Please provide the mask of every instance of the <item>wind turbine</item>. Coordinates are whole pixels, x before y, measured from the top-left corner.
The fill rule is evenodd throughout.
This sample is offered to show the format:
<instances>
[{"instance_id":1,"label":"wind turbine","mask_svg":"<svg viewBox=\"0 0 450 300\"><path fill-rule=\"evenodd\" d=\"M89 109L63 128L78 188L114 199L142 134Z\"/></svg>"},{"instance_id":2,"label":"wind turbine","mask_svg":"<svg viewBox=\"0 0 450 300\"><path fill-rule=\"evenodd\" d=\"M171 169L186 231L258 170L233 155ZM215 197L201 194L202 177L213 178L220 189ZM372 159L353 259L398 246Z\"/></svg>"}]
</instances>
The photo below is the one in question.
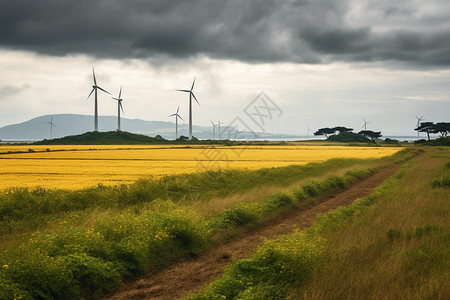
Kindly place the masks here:
<instances>
[{"instance_id":1,"label":"wind turbine","mask_svg":"<svg viewBox=\"0 0 450 300\"><path fill-rule=\"evenodd\" d=\"M93 72L93 76L94 84L92 87L92 89L88 97L87 96L87 100L95 90L95 101L94 120L94 131L98 132L98 111L97 90L99 89L102 91L111 95L110 93L103 89L99 86L97 84L95 75L94 68L92 68Z\"/></svg>"},{"instance_id":2,"label":"wind turbine","mask_svg":"<svg viewBox=\"0 0 450 300\"><path fill-rule=\"evenodd\" d=\"M310 133L311 129L309 125L307 131L307 136L310 136Z\"/></svg>"},{"instance_id":3,"label":"wind turbine","mask_svg":"<svg viewBox=\"0 0 450 300\"><path fill-rule=\"evenodd\" d=\"M367 124L370 124L370 122L368 122L364 119L366 118L363 118L364 122L364 125L361 127L365 129L363 130L368 130L366 128Z\"/></svg>"},{"instance_id":4,"label":"wind turbine","mask_svg":"<svg viewBox=\"0 0 450 300\"><path fill-rule=\"evenodd\" d=\"M424 117L423 116L419 118L419 117L416 116L417 120L417 123L416 128L418 128L419 127L422 120L426 120L422 118ZM417 133L419 139L419 130Z\"/></svg>"},{"instance_id":5,"label":"wind turbine","mask_svg":"<svg viewBox=\"0 0 450 300\"><path fill-rule=\"evenodd\" d=\"M113 97L110 97L113 99L117 101L118 101L118 131L121 131L120 118L120 111L121 109L123 114L124 112L122 104L122 100L124 100L121 98L122 86L121 86L119 94L117 98Z\"/></svg>"},{"instance_id":6,"label":"wind turbine","mask_svg":"<svg viewBox=\"0 0 450 300\"><path fill-rule=\"evenodd\" d=\"M219 140L221 137L221 129L220 125L224 123L219 120L217 124L218 125L219 133Z\"/></svg>"},{"instance_id":7,"label":"wind turbine","mask_svg":"<svg viewBox=\"0 0 450 300\"><path fill-rule=\"evenodd\" d=\"M50 137L52 140L52 131L53 127L56 127L54 123L53 122L53 118L54 118L52 115L51 121L46 123L50 124Z\"/></svg>"},{"instance_id":8,"label":"wind turbine","mask_svg":"<svg viewBox=\"0 0 450 300\"><path fill-rule=\"evenodd\" d=\"M184 121L184 119L182 119L182 117L178 114L179 110L179 105L176 112L176 113L169 115L170 116L168 117L175 116L176 120L176 140L178 137L178 132L177 134L178 128L177 130L178 126L178 118L179 118Z\"/></svg>"},{"instance_id":9,"label":"wind turbine","mask_svg":"<svg viewBox=\"0 0 450 300\"><path fill-rule=\"evenodd\" d=\"M198 101L193 92L193 90L195 82L195 77L194 79L190 90L178 90L176 91L187 92L189 93L189 138L191 141L192 137L192 97L194 98L196 102L200 105Z\"/></svg>"},{"instance_id":10,"label":"wind turbine","mask_svg":"<svg viewBox=\"0 0 450 300\"><path fill-rule=\"evenodd\" d=\"M214 124L212 120L211 123L213 126L213 140L215 140L215 127L220 124Z\"/></svg>"}]
</instances>

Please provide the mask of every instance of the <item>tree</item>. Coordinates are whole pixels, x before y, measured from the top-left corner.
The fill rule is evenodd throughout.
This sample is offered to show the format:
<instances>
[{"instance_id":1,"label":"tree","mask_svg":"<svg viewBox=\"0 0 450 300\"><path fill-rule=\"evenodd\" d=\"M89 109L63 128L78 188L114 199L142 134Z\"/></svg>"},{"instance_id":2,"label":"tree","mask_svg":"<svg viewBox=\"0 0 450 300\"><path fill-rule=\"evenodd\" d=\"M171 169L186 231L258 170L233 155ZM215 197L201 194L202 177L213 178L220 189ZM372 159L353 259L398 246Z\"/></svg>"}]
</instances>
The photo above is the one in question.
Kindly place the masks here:
<instances>
[{"instance_id":1,"label":"tree","mask_svg":"<svg viewBox=\"0 0 450 300\"><path fill-rule=\"evenodd\" d=\"M189 138L183 135L182 135L176 139L176 141L185 142L186 142L190 139Z\"/></svg>"},{"instance_id":2,"label":"tree","mask_svg":"<svg viewBox=\"0 0 450 300\"><path fill-rule=\"evenodd\" d=\"M424 122L419 124L421 125L413 130L420 132L426 132L427 134L428 139L430 142L430 133L436 133L438 132L436 127L434 123L432 122Z\"/></svg>"},{"instance_id":3,"label":"tree","mask_svg":"<svg viewBox=\"0 0 450 300\"><path fill-rule=\"evenodd\" d=\"M436 124L436 128L437 130L441 135L443 137L448 135L449 132L450 134L450 123L446 122L440 122Z\"/></svg>"},{"instance_id":4,"label":"tree","mask_svg":"<svg viewBox=\"0 0 450 300\"><path fill-rule=\"evenodd\" d=\"M360 131L358 134L365 136L369 138L373 141L376 139L382 137L381 132L376 132L369 130L362 130L364 131Z\"/></svg>"},{"instance_id":5,"label":"tree","mask_svg":"<svg viewBox=\"0 0 450 300\"><path fill-rule=\"evenodd\" d=\"M339 133L346 132L350 132L354 130L351 128L349 128L341 126L336 126L338 127L331 128L335 131L338 131Z\"/></svg>"},{"instance_id":6,"label":"tree","mask_svg":"<svg viewBox=\"0 0 450 300\"><path fill-rule=\"evenodd\" d=\"M315 135L325 135L326 138L328 138L328 134L333 134L337 131L333 129L335 128L321 128L317 130L314 134Z\"/></svg>"},{"instance_id":7,"label":"tree","mask_svg":"<svg viewBox=\"0 0 450 300\"><path fill-rule=\"evenodd\" d=\"M427 134L428 139L430 142L430 133L435 134L440 133L442 137L443 137L447 136L450 131L450 123L446 122L440 122L436 124L432 122L424 122L420 124L421 125L413 130L415 130L419 132L426 132Z\"/></svg>"}]
</instances>

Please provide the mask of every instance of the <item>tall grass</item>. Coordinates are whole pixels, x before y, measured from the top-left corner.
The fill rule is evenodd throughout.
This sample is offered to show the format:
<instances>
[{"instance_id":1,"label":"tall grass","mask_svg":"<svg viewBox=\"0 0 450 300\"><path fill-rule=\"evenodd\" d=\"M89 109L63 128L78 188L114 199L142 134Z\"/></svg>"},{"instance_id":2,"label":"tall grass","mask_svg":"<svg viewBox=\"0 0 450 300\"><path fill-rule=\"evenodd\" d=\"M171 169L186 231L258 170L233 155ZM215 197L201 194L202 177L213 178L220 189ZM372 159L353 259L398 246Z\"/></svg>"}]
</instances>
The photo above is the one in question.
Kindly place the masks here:
<instances>
[{"instance_id":1,"label":"tall grass","mask_svg":"<svg viewBox=\"0 0 450 300\"><path fill-rule=\"evenodd\" d=\"M448 251L450 247L449 207L447 203L450 199L447 191L443 189L433 189L429 184L430 177L449 175L449 169L442 167L450 157L450 151L446 150L440 159L434 159L430 153L404 170L403 176L394 180L385 190L380 190L371 209L354 217L351 222L339 225L331 225L335 230L323 231L323 236L327 241L323 259L317 268L311 281L304 286L298 285L291 293L291 299L324 299L328 298L339 299L446 299L450 293L450 255Z\"/></svg>"},{"instance_id":2,"label":"tall grass","mask_svg":"<svg viewBox=\"0 0 450 300\"><path fill-rule=\"evenodd\" d=\"M442 167L450 156L450 150L446 150L440 159L433 159L431 154L406 165L395 175L381 185L368 197L357 200L347 207L341 207L320 217L310 229L267 242L252 258L236 261L227 268L222 278L215 281L202 292L189 296L190 299L386 299L445 299L449 295L450 265L450 228L448 224L448 193L441 189L432 189L428 179L438 175L448 174L449 169ZM313 193L315 189L307 189Z\"/></svg>"}]
</instances>

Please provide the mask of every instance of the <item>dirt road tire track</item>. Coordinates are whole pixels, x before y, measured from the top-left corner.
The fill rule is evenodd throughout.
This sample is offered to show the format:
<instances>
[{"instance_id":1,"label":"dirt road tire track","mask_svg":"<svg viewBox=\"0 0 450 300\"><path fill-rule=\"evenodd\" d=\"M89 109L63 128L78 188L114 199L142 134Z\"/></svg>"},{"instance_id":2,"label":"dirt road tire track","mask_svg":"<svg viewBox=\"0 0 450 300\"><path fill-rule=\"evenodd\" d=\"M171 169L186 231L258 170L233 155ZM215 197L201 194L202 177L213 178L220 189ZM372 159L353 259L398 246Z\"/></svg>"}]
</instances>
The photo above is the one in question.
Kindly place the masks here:
<instances>
[{"instance_id":1,"label":"dirt road tire track","mask_svg":"<svg viewBox=\"0 0 450 300\"><path fill-rule=\"evenodd\" d=\"M347 206L357 199L368 196L372 190L397 171L401 165L397 164L380 170L371 176L356 183L346 189L337 192L320 199L320 203L311 207L293 208L264 225L249 232L229 243L221 245L194 259L186 259L159 273L149 275L123 289L114 295L110 296L106 299L179 299L191 292L199 291L206 285L221 276L225 267L229 264L232 259L238 259L249 257L255 248L263 244L266 239L270 239L283 234L287 234L296 229L304 229L312 225L318 216L340 206Z\"/></svg>"}]
</instances>

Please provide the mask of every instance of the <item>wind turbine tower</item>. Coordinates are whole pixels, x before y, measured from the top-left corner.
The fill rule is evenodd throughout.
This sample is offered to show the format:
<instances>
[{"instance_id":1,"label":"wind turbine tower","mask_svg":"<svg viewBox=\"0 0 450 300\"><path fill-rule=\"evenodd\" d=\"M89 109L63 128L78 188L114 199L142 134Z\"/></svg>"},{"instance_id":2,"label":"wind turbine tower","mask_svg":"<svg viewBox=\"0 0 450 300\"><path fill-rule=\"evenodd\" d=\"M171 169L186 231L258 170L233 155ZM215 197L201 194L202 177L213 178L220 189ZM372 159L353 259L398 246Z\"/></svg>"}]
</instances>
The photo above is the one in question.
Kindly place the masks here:
<instances>
[{"instance_id":1,"label":"wind turbine tower","mask_svg":"<svg viewBox=\"0 0 450 300\"><path fill-rule=\"evenodd\" d=\"M98 107L97 94L97 90L99 89L104 92L110 94L110 93L103 89L99 86L97 84L95 75L94 68L92 68L93 72L93 76L94 84L92 87L92 89L87 99L90 97L93 92L95 92L95 99L94 120L94 131L97 132L98 130Z\"/></svg>"},{"instance_id":2,"label":"wind turbine tower","mask_svg":"<svg viewBox=\"0 0 450 300\"><path fill-rule=\"evenodd\" d=\"M426 120L422 118L424 117L423 116L419 118L419 117L416 116L417 120L416 128L418 128L419 127L422 120ZM419 130L417 133L419 139Z\"/></svg>"},{"instance_id":3,"label":"wind turbine tower","mask_svg":"<svg viewBox=\"0 0 450 300\"><path fill-rule=\"evenodd\" d=\"M219 133L219 139L221 139L221 129L220 125L224 123L219 120L217 124L218 125Z\"/></svg>"},{"instance_id":4,"label":"wind turbine tower","mask_svg":"<svg viewBox=\"0 0 450 300\"><path fill-rule=\"evenodd\" d=\"M212 120L211 123L213 126L213 140L215 140L215 127L219 124L214 124Z\"/></svg>"},{"instance_id":5,"label":"wind turbine tower","mask_svg":"<svg viewBox=\"0 0 450 300\"><path fill-rule=\"evenodd\" d=\"M124 112L122 104L122 100L124 100L121 98L122 86L121 86L119 94L117 98L113 97L110 97L113 99L117 101L118 103L118 126L117 130L120 131L121 131L120 116L121 109L123 114Z\"/></svg>"},{"instance_id":6,"label":"wind turbine tower","mask_svg":"<svg viewBox=\"0 0 450 300\"><path fill-rule=\"evenodd\" d=\"M178 90L176 91L187 92L189 93L189 138L191 141L192 137L192 98L194 98L196 102L200 105L198 101L193 92L194 84L195 86L195 77L194 79L190 90Z\"/></svg>"},{"instance_id":7,"label":"wind turbine tower","mask_svg":"<svg viewBox=\"0 0 450 300\"><path fill-rule=\"evenodd\" d=\"M182 117L178 114L179 110L179 105L176 112L176 113L169 115L169 117L174 116L175 116L176 120L176 135L175 139L179 138L178 137L178 118L179 118L184 121Z\"/></svg>"},{"instance_id":8,"label":"wind turbine tower","mask_svg":"<svg viewBox=\"0 0 450 300\"><path fill-rule=\"evenodd\" d=\"M363 130L367 130L367 128L366 128L368 123L369 125L370 123L371 122L367 122L364 117L363 121L364 119L364 125L361 127L365 129Z\"/></svg>"},{"instance_id":9,"label":"wind turbine tower","mask_svg":"<svg viewBox=\"0 0 450 300\"><path fill-rule=\"evenodd\" d=\"M52 115L51 121L46 123L50 124L50 139L52 139L52 131L53 127L56 127L54 123L53 122L53 117Z\"/></svg>"}]
</instances>

